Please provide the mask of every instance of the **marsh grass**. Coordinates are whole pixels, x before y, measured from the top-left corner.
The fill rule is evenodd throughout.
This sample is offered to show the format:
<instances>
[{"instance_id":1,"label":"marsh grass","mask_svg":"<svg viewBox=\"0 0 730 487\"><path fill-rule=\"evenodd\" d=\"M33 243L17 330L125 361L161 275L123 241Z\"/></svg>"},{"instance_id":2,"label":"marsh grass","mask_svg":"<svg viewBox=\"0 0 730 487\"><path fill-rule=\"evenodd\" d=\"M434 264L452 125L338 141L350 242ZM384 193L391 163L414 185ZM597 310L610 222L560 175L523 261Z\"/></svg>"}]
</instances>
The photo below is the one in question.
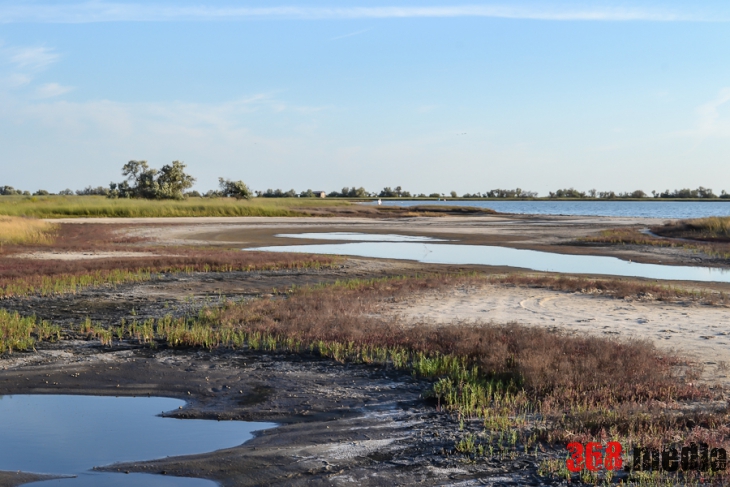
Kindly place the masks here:
<instances>
[{"instance_id":1,"label":"marsh grass","mask_svg":"<svg viewBox=\"0 0 730 487\"><path fill-rule=\"evenodd\" d=\"M576 336L541 328L510 324L466 324L405 326L381 313L383 306L419 291L474 284L473 276L457 275L341 282L334 285L300 288L279 296L203 309L195 316L131 322L103 334L92 327L84 328L109 346L115 336L120 340L133 340L148 346L197 347L208 349L226 347L275 352L311 353L338 361L382 365L410 372L415 376L431 381L427 394L438 409L452 413L466 423L479 422L484 430L477 436L460 438L454 449L472 456L511 455L562 442L619 440L627 444L648 445L671 441L702 441L715 445L726 445L730 434L727 407L689 410L684 406L702 404L716 398L715 392L695 382L700 372L677 356L658 351L649 341L624 341L598 337Z\"/></svg>"},{"instance_id":2,"label":"marsh grass","mask_svg":"<svg viewBox=\"0 0 730 487\"><path fill-rule=\"evenodd\" d=\"M0 247L7 245L46 245L53 242L57 226L50 223L34 219L17 217L4 216L0 216Z\"/></svg>"},{"instance_id":3,"label":"marsh grass","mask_svg":"<svg viewBox=\"0 0 730 487\"><path fill-rule=\"evenodd\" d=\"M25 317L20 315L16 312L10 312L0 308L0 354L11 353L14 351L22 351L32 349L37 341L54 341L60 339L61 335L60 327L53 325L49 322L44 320L37 320L35 316Z\"/></svg>"},{"instance_id":4,"label":"marsh grass","mask_svg":"<svg viewBox=\"0 0 730 487\"><path fill-rule=\"evenodd\" d=\"M708 217L698 219L684 220L677 222L671 222L661 226L652 228L653 232L662 236L686 238L700 240L724 242L730 242L730 217Z\"/></svg>"},{"instance_id":5,"label":"marsh grass","mask_svg":"<svg viewBox=\"0 0 730 487\"><path fill-rule=\"evenodd\" d=\"M34 295L46 296L60 294L75 293L87 288L107 285L114 286L129 283L149 281L161 274L173 273L222 272L316 268L328 267L338 260L332 257L300 254L292 255L277 253L260 253L197 251L186 250L184 255L122 259L75 261L32 261L21 259L0 259L0 264L8 264L0 268L0 298L29 296Z\"/></svg>"},{"instance_id":6,"label":"marsh grass","mask_svg":"<svg viewBox=\"0 0 730 487\"><path fill-rule=\"evenodd\" d=\"M550 276L518 273L501 276L490 276L486 279L493 284L513 285L523 287L536 287L568 292L578 292L588 294L597 294L608 297L620 299L631 298L664 301L692 301L701 304L723 306L730 306L730 297L727 293L703 289L689 289L678 286L628 279L602 279L562 276Z\"/></svg>"},{"instance_id":7,"label":"marsh grass","mask_svg":"<svg viewBox=\"0 0 730 487\"><path fill-rule=\"evenodd\" d=\"M171 200L111 199L101 196L53 196L0 196L0 215L24 216L42 218L85 217L197 217L206 216L221 217L244 216L302 216L306 214L306 208L322 208L351 205L345 200L323 200L316 198L256 198L249 200L237 200L233 198L190 198L179 201Z\"/></svg>"},{"instance_id":8,"label":"marsh grass","mask_svg":"<svg viewBox=\"0 0 730 487\"><path fill-rule=\"evenodd\" d=\"M119 231L124 226L110 225L62 225L57 228L53 244L48 246L27 243L22 245L9 245L0 249L0 298L36 295L44 296L57 294L74 293L86 288L105 285L117 286L121 284L147 281L162 273L224 272L328 267L339 260L335 257L300 254L288 254L205 248L199 249L186 247L157 249L149 246L139 246L145 242L136 237L130 237ZM140 257L114 257L101 259L54 260L19 258L13 256L18 253L31 253L35 250L60 252L67 251L135 251Z\"/></svg>"},{"instance_id":9,"label":"marsh grass","mask_svg":"<svg viewBox=\"0 0 730 487\"><path fill-rule=\"evenodd\" d=\"M672 230L673 226L668 228L660 227L652 228L653 233L667 237L659 237L643 233L634 228L621 228L602 231L600 235L580 238L579 242L619 245L644 245L657 247L680 248L696 252L701 252L709 256L724 259L730 259L730 241L717 238L701 238L702 234L696 233L687 234L679 230Z\"/></svg>"}]
</instances>

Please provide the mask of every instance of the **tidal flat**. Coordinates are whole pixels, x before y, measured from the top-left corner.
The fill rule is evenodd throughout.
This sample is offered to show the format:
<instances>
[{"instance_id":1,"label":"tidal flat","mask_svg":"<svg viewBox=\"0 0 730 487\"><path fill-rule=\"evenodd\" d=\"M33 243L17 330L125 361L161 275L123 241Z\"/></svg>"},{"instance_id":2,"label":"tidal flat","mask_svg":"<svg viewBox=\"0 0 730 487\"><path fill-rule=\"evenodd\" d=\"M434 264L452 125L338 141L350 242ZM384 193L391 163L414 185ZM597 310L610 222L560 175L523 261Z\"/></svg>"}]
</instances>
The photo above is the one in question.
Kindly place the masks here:
<instances>
[{"instance_id":1,"label":"tidal flat","mask_svg":"<svg viewBox=\"0 0 730 487\"><path fill-rule=\"evenodd\" d=\"M53 280L52 263L66 259L65 276L74 272L75 261L111 267L157 266L143 279L102 283L62 292L4 295L0 308L56 326L57 334L42 339L33 331L34 347L5 353L0 363L0 394L67 394L113 396L160 396L185 400L185 407L165 413L177 418L259 421L279 424L237 447L188 456L97 466L101 469L208 479L227 485L337 485L354 482L364 485L564 485L569 477L559 467L567 424L548 430L533 405L542 401L534 388L531 403L511 418L451 408L431 392L439 378L400 365L394 354L382 362L362 360L363 355L322 351L321 346L292 345L284 339L292 314L278 303L298 303L311 288L314 297L351 299L337 290L351 287L364 298L371 289L377 291L371 308L362 308L367 326L389 325L395 341L421 346L397 330L419 329L449 334L444 330L509 324L564 334L563 342L590 337L643 342L647 337L658 354L680 351L670 371L678 383L677 397L663 398L665 410L686 411L689 406L718 422L704 432L719 444L726 442L725 347L728 285L724 283L664 282L590 275L562 276L497 266L424 264L412 261L337 257L298 265L288 256L277 265L274 257L261 268L231 259L235 249L292 243L277 233L347 232L430 237L474 245L496 245L567 253L616 256L624 259L680 265L709 263L722 269L722 259L680 248L587 245L579 239L618 227L638 227L647 222L628 219L536 217L494 215L487 217L447 217L382 220L313 218L163 220L65 223L71 230L55 245L4 247L2 259L29 262ZM161 320L201 319L211 327L226 320L255 333L267 322L280 338L270 347L245 341L238 345L174 343L154 329ZM215 261L173 267L170 259L190 259L193 251L227 256L216 271L201 268ZM329 334L358 324L356 315L334 314ZM106 240L72 244L73 229L82 227ZM261 312L261 319L247 315L203 317L219 308ZM0 477L0 485L19 485L34 478L9 472ZM582 419L585 430L572 432L586 438L601 432ZM142 337L141 324L152 320L153 336ZM693 432L678 423L661 433ZM643 438L642 430L623 435ZM296 243L321 243L308 237ZM431 284L406 284L429 278ZM538 370L519 369L526 377ZM646 402L652 412L657 402Z\"/></svg>"}]
</instances>

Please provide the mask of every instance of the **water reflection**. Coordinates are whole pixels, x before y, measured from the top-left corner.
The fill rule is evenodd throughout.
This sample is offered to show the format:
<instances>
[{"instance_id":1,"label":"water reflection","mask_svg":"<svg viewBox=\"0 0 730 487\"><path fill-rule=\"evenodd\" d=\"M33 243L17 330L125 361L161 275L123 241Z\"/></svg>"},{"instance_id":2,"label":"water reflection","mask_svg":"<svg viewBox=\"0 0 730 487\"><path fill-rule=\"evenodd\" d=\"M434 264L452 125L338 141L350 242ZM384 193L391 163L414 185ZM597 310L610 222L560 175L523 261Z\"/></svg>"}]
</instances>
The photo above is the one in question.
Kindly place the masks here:
<instances>
[{"instance_id":1,"label":"water reflection","mask_svg":"<svg viewBox=\"0 0 730 487\"><path fill-rule=\"evenodd\" d=\"M236 421L180 420L158 416L161 412L172 410L184 405L184 401L169 398L149 397L140 398L56 395L20 395L16 396L0 396L0 470L73 475L79 477L39 482L27 485L76 487L105 485L124 487L138 486L213 487L217 483L205 480L154 475L90 472L91 468L119 462L149 460L171 456L209 452L239 445L251 438L253 431L273 427L273 424Z\"/></svg>"},{"instance_id":2,"label":"water reflection","mask_svg":"<svg viewBox=\"0 0 730 487\"><path fill-rule=\"evenodd\" d=\"M352 243L263 247L250 250L281 252L298 252L412 260L425 263L448 264L473 264L517 267L540 271L585 274L600 274L616 276L639 277L663 280L684 280L710 282L730 282L730 274L725 270L702 267L675 266L633 263L612 257L600 256L569 255L493 246L488 246L403 242L360 242Z\"/></svg>"}]
</instances>

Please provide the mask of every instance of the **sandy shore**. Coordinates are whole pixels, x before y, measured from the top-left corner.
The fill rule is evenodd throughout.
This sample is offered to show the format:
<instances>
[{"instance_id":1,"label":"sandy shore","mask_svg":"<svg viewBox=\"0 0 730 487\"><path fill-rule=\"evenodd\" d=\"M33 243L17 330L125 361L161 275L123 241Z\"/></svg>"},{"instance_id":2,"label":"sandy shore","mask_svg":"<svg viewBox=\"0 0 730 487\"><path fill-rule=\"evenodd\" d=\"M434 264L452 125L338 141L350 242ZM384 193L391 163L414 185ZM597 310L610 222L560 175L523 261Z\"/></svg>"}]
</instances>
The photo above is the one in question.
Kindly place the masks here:
<instances>
[{"instance_id":1,"label":"sandy shore","mask_svg":"<svg viewBox=\"0 0 730 487\"><path fill-rule=\"evenodd\" d=\"M660 348L677 350L692 360L705 365L705 377L708 381L724 383L730 387L726 368L730 363L730 308L706 306L689 303L665 303L648 298L640 300L613 299L596 295L562 292L536 288L509 287L498 285L486 285L479 287L453 289L447 292L433 292L415 296L394 306L391 312L402 317L409 323L491 322L498 323L515 322L531 326L554 327L577 334L608 335L624 339L650 339Z\"/></svg>"}]
</instances>

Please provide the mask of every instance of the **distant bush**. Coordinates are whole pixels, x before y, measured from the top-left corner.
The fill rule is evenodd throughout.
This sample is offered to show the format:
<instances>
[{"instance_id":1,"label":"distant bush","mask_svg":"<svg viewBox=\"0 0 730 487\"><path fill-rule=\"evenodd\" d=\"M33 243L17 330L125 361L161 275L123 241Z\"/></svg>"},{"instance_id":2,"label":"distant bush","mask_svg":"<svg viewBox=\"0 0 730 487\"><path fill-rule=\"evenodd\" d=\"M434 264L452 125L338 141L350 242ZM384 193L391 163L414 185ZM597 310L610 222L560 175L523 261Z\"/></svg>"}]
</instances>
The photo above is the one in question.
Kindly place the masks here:
<instances>
[{"instance_id":1,"label":"distant bush","mask_svg":"<svg viewBox=\"0 0 730 487\"><path fill-rule=\"evenodd\" d=\"M57 194L65 196L70 196L74 195L74 191L70 189L65 189L61 191Z\"/></svg>"},{"instance_id":2,"label":"distant bush","mask_svg":"<svg viewBox=\"0 0 730 487\"><path fill-rule=\"evenodd\" d=\"M672 191L668 190L659 194L658 197L655 192L655 197L664 198L676 198L680 199L685 198L714 198L718 197L712 192L712 189L700 186L700 187L694 190L686 188Z\"/></svg>"},{"instance_id":3,"label":"distant bush","mask_svg":"<svg viewBox=\"0 0 730 487\"><path fill-rule=\"evenodd\" d=\"M441 194L439 193L432 193L428 196L434 198L440 198L441 196Z\"/></svg>"},{"instance_id":4,"label":"distant bush","mask_svg":"<svg viewBox=\"0 0 730 487\"><path fill-rule=\"evenodd\" d=\"M537 192L528 191L524 191L520 188L516 188L511 190L507 189L496 189L489 191L485 194L485 197L490 198L530 198L537 197Z\"/></svg>"},{"instance_id":5,"label":"distant bush","mask_svg":"<svg viewBox=\"0 0 730 487\"><path fill-rule=\"evenodd\" d=\"M559 189L555 192L549 192L549 198L586 198L588 197L585 192L581 192L571 187L567 189Z\"/></svg>"},{"instance_id":6,"label":"distant bush","mask_svg":"<svg viewBox=\"0 0 730 487\"><path fill-rule=\"evenodd\" d=\"M394 190L389 187L385 187L377 196L384 197L411 197L411 193L407 191L403 190L401 186L397 186Z\"/></svg>"},{"instance_id":7,"label":"distant bush","mask_svg":"<svg viewBox=\"0 0 730 487\"><path fill-rule=\"evenodd\" d=\"M44 196L52 194L50 193L46 190L40 189L34 193L33 192L33 196Z\"/></svg>"},{"instance_id":8,"label":"distant bush","mask_svg":"<svg viewBox=\"0 0 730 487\"><path fill-rule=\"evenodd\" d=\"M248 186L242 181L232 181L221 177L219 180L219 185L221 189L221 194L226 197L233 197L237 199L249 199L252 195L252 193Z\"/></svg>"},{"instance_id":9,"label":"distant bush","mask_svg":"<svg viewBox=\"0 0 730 487\"><path fill-rule=\"evenodd\" d=\"M29 194L27 191L25 192L16 189L11 186L0 186L0 195L7 196L20 195L24 195L22 194L27 193Z\"/></svg>"},{"instance_id":10,"label":"distant bush","mask_svg":"<svg viewBox=\"0 0 730 487\"><path fill-rule=\"evenodd\" d=\"M81 190L76 190L76 195L83 196L90 196L94 195L99 196L109 196L111 189L100 186L95 188L88 186Z\"/></svg>"},{"instance_id":11,"label":"distant bush","mask_svg":"<svg viewBox=\"0 0 730 487\"><path fill-rule=\"evenodd\" d=\"M260 197L271 198L293 197L297 196L296 190L292 189L286 192L285 192L280 189L273 190L268 188L265 192L256 191L256 195Z\"/></svg>"}]
</instances>

